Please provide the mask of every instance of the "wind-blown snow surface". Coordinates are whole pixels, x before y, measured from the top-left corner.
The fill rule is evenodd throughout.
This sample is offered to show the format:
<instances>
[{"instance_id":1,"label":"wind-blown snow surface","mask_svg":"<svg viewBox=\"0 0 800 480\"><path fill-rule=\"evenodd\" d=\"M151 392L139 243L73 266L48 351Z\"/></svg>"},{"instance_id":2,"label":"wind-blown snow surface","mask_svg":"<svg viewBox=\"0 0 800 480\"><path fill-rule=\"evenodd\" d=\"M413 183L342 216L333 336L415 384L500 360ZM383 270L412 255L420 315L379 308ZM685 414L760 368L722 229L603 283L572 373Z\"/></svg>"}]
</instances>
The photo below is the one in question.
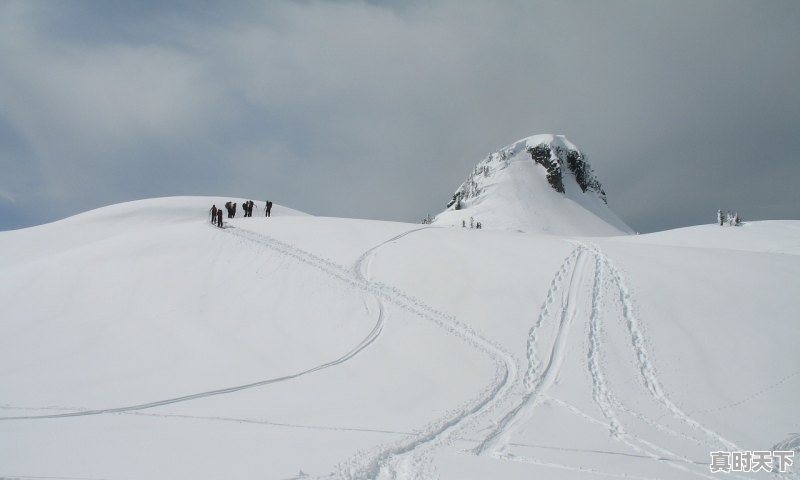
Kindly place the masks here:
<instances>
[{"instance_id":1,"label":"wind-blown snow surface","mask_svg":"<svg viewBox=\"0 0 800 480\"><path fill-rule=\"evenodd\" d=\"M524 232L563 235L607 236L634 233L605 203L603 193L589 189L584 192L563 159L559 159L558 151L562 152L562 158L568 152L582 155L574 144L561 135L542 134L525 138L499 150L480 162L457 192L462 194L460 209L456 209L454 203L436 217L433 223L442 226L469 226L471 221L480 222L485 229L511 230ZM551 162L561 171L558 175L565 191L560 194L548 183L546 166L535 163L528 149L540 146L546 147ZM590 167L581 156L580 163L588 168L587 175L596 181Z\"/></svg>"},{"instance_id":2,"label":"wind-blown snow surface","mask_svg":"<svg viewBox=\"0 0 800 480\"><path fill-rule=\"evenodd\" d=\"M463 479L710 478L772 478L766 474L709 474L709 451L799 448L800 333L795 304L800 285L800 222L754 222L739 228L700 226L649 235L608 238L580 238L306 216L276 205L272 217L237 218L220 230L207 222L207 210L218 198L168 198L112 206L44 226L0 234L0 478L154 479L423 478Z\"/></svg>"}]
</instances>

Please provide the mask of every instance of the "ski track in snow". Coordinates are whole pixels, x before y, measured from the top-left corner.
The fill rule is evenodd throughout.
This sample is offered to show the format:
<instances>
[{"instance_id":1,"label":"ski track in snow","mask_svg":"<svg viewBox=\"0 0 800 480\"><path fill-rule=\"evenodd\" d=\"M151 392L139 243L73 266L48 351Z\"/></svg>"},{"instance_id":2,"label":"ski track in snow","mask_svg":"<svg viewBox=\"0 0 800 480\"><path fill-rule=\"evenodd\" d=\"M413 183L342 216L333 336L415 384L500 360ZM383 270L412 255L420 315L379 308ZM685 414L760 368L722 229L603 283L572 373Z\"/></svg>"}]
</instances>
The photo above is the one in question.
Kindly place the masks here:
<instances>
[{"instance_id":1,"label":"ski track in snow","mask_svg":"<svg viewBox=\"0 0 800 480\"><path fill-rule=\"evenodd\" d=\"M123 415L169 419L202 420L206 421L261 425L288 428L327 431L352 432L358 432L384 434L408 436L415 435L411 432L368 428L347 427L326 425L316 425L276 422L263 419L236 417L159 413L140 411L117 412L112 415ZM7 405L0 405L0 409L13 410L23 410L27 411L38 410L75 412L84 411L89 409L77 407L59 407L55 406L43 407L22 407Z\"/></svg>"},{"instance_id":2,"label":"ski track in snow","mask_svg":"<svg viewBox=\"0 0 800 480\"><path fill-rule=\"evenodd\" d=\"M293 379L344 363L359 353L375 341L380 334L383 327L383 316L381 311L380 318L369 334L355 347L344 355L332 361L292 374L268 379L246 384L182 396L168 399L128 406L100 409L86 409L55 414L27 416L0 417L0 421L50 419L121 413L142 410L219 395L228 394L244 390L281 382Z\"/></svg>"},{"instance_id":3,"label":"ski track in snow","mask_svg":"<svg viewBox=\"0 0 800 480\"><path fill-rule=\"evenodd\" d=\"M692 460L687 457L675 453L657 445L639 436L631 434L625 432L621 424L613 425L597 419L574 406L564 401L550 396L550 400L568 409L568 410L589 422L610 430L615 427L617 428L617 434L614 438L627 446L639 456L660 462L671 467L682 471L690 475L697 475L704 478L714 479L714 477L702 471L693 470L687 467L701 465L705 469L709 464Z\"/></svg>"},{"instance_id":4,"label":"ski track in snow","mask_svg":"<svg viewBox=\"0 0 800 480\"><path fill-rule=\"evenodd\" d=\"M430 478L429 454L436 447L451 441L461 431L504 400L516 380L517 370L513 356L469 327L460 323L453 317L431 307L420 300L386 284L368 281L368 276L371 259L378 248L416 231L432 227L424 227L405 232L370 249L361 255L352 269L347 269L331 261L271 237L247 230L229 226L221 231L252 242L309 265L355 288L374 295L382 306L386 301L419 317L432 322L473 347L487 354L495 362L495 373L492 383L480 392L475 398L428 425L409 440L360 453L337 467L335 472L326 476L347 479L400 478ZM385 318L385 308L380 308L379 318L372 330L356 347L337 359L298 373L237 386L136 405L114 408L71 411L64 413L30 416L0 417L0 420L18 420L49 419L107 414L131 414L146 409L217 395L226 394L288 380L340 364L350 359L375 341L383 329Z\"/></svg>"},{"instance_id":5,"label":"ski track in snow","mask_svg":"<svg viewBox=\"0 0 800 480\"><path fill-rule=\"evenodd\" d=\"M795 371L760 389L745 397L740 400L719 407L694 410L687 414L691 415L699 413L711 413L737 407L749 402L778 387L797 376L800 375L800 371Z\"/></svg>"},{"instance_id":6,"label":"ski track in snow","mask_svg":"<svg viewBox=\"0 0 800 480\"><path fill-rule=\"evenodd\" d=\"M619 292L619 298L622 308L623 319L630 337L630 344L634 350L636 360L640 375L645 387L654 401L666 410L674 417L692 429L701 432L714 441L731 451L742 451L740 447L717 432L702 424L688 415L670 399L664 391L646 347L646 341L633 305L630 290L622 275L609 257L604 254L598 247L593 245L591 249L609 271L611 279Z\"/></svg>"},{"instance_id":7,"label":"ski track in snow","mask_svg":"<svg viewBox=\"0 0 800 480\"><path fill-rule=\"evenodd\" d=\"M495 362L495 376L493 382L472 400L454 409L447 415L426 426L415 437L387 446L378 447L369 452L361 452L339 465L329 477L352 480L361 479L383 479L388 478L419 479L432 478L431 452L436 448L453 441L457 435L503 400L516 380L516 363L511 355L470 328L458 322L454 318L428 306L421 301L383 283L372 282L368 280L371 261L378 249L407 235L430 227L422 227L402 233L366 251L358 260L355 267L356 276L381 293L379 297L434 323L488 355Z\"/></svg>"},{"instance_id":8,"label":"ski track in snow","mask_svg":"<svg viewBox=\"0 0 800 480\"><path fill-rule=\"evenodd\" d=\"M530 464L563 470L585 473L594 475L629 479L634 480L660 480L655 477L646 477L637 475L614 472L607 472L588 467L568 465L554 462L549 462L534 458L510 454L504 454L499 457L504 460Z\"/></svg>"},{"instance_id":9,"label":"ski track in snow","mask_svg":"<svg viewBox=\"0 0 800 480\"><path fill-rule=\"evenodd\" d=\"M624 444L636 452L656 460L662 461L666 459L692 463L689 459L661 447L636 435L626 432L620 420L614 411L614 406L619 406L609 388L604 375L601 363L602 357L602 343L600 335L600 321L601 315L600 306L602 301L605 264L595 248L591 248L595 263L595 273L589 321L589 349L587 355L587 364L592 382L592 398L608 422L607 428L614 439ZM695 474L707 478L715 478L709 475L689 469L680 463L667 463L670 467L682 470L690 474ZM577 411L576 407L571 410Z\"/></svg>"},{"instance_id":10,"label":"ski track in snow","mask_svg":"<svg viewBox=\"0 0 800 480\"><path fill-rule=\"evenodd\" d=\"M721 446L732 451L742 451L741 447L696 420L671 401L664 391L646 346L646 341L634 308L631 291L619 270L597 245L574 242L575 248L564 260L551 281L545 300L526 340L528 368L520 381L525 392L518 406L510 410L472 453L488 454L494 458L604 476L647 480L649 477L602 471L580 466L563 465L504 452L515 430L529 419L542 399L548 398L587 420L607 427L612 437L639 454L682 470L686 473L707 478L715 477L682 465L699 463L661 447L644 438L627 432L615 411L623 412L668 435L708 446ZM488 355L495 362L495 377L492 383L472 399L413 434L373 430L382 433L400 433L411 437L389 445L379 446L367 452L361 452L337 466L332 474L320 478L360 479L407 478L432 478L431 452L437 447L453 441L457 435L505 400L517 381L516 363L509 353L452 317L389 285L370 280L371 263L379 249L408 235L431 227L416 228L397 235L365 251L350 269L271 237L240 228L228 227L223 231L302 262L352 287L375 296L379 311L377 322L367 336L341 357L298 373L237 386L197 393L169 399L129 406L104 409L72 409L68 412L43 415L0 417L0 420L48 419L105 414L121 414L188 418L270 424L266 421L217 417L147 414L141 410L217 395L225 394L289 380L346 362L370 345L380 336L386 321L386 305L391 304L429 321ZM626 407L611 391L603 373L601 304L605 287L616 291L641 381L651 399L687 427L708 437L706 441L671 429L659 422ZM592 383L592 398L607 421L598 420L564 401L546 394L560 370L571 327L579 309L579 292L589 256L594 260L594 275L589 318L588 367ZM553 312L551 307L568 276L568 287L563 291L559 322L547 363L541 371L536 348L538 332ZM319 427L336 430L360 430L334 427ZM45 478L16 476L0 478Z\"/></svg>"},{"instance_id":11,"label":"ski track in snow","mask_svg":"<svg viewBox=\"0 0 800 480\"><path fill-rule=\"evenodd\" d=\"M578 309L578 294L588 256L593 258L594 274L589 315L589 334L587 364L592 382L592 398L606 419L607 423L594 418L570 405L570 410L587 420L605 426L615 440L619 441L640 455L666 464L687 474L708 478L716 478L706 473L687 467L698 462L664 448L640 436L626 432L623 423L616 414L617 409L668 435L700 445L716 447L723 446L729 450L742 450L737 445L691 417L672 402L664 391L646 348L646 341L635 312L630 289L618 269L596 244L589 245L572 241L576 247L564 260L551 281L546 297L537 319L529 332L526 348L529 365L521 384L526 392L519 404L505 415L496 426L472 452L478 455L487 454L494 458L612 476L643 478L551 463L507 453L506 449L514 432L531 417L538 403L545 397L566 405L563 401L547 396L547 391L558 373L571 325ZM601 326L601 305L605 288L617 291L622 311L622 316L642 384L653 401L691 430L700 432L707 437L705 441L672 429L653 419L625 407L611 391L603 373ZM568 275L570 284L562 294L561 315L548 363L540 373L536 346L538 332L551 314L551 306Z\"/></svg>"},{"instance_id":12,"label":"ski track in snow","mask_svg":"<svg viewBox=\"0 0 800 480\"><path fill-rule=\"evenodd\" d=\"M349 479L398 478L430 478L430 453L434 448L453 440L455 435L503 400L516 379L516 363L513 356L472 329L458 322L455 318L429 306L422 301L386 284L369 281L368 276L371 260L378 248L401 238L411 233L432 227L422 227L402 233L366 251L356 262L351 271L331 261L304 251L274 238L251 231L233 228L226 231L312 265L355 287L373 294L382 302L390 303L419 317L432 322L473 347L487 354L495 362L495 375L492 383L478 394L476 398L452 410L450 414L433 422L421 430L415 437L387 446L378 447L369 452L361 452L339 465L329 477Z\"/></svg>"},{"instance_id":13,"label":"ski track in snow","mask_svg":"<svg viewBox=\"0 0 800 480\"><path fill-rule=\"evenodd\" d=\"M655 450L661 451L668 456L662 456L656 455L651 452L646 452L636 446L630 447L635 451L640 453L632 454L627 454L615 452L617 454L637 457L642 458L647 458L664 462L673 462L697 465L707 466L708 462L701 462L671 453L643 439L629 435L629 438L634 438L642 443L651 447ZM581 410L578 407L556 397L548 396L547 399L560 406L590 423L611 430L612 426L611 424L596 418Z\"/></svg>"},{"instance_id":14,"label":"ski track in snow","mask_svg":"<svg viewBox=\"0 0 800 480\"><path fill-rule=\"evenodd\" d=\"M539 366L539 362L537 358L536 345L538 332L551 312L550 305L554 302L555 297L578 254L579 249L576 247L572 251L564 260L552 279L544 302L540 310L537 320L529 331L526 348L526 353L528 361L528 366L523 381L523 385L526 391L530 391L535 387L536 376Z\"/></svg>"},{"instance_id":15,"label":"ski track in snow","mask_svg":"<svg viewBox=\"0 0 800 480\"><path fill-rule=\"evenodd\" d=\"M371 261L378 249L390 243L395 242L408 235L420 231L429 229L434 227L421 227L406 231L391 238L365 251L357 260L353 269L357 277L365 283L370 283L369 276Z\"/></svg>"},{"instance_id":16,"label":"ski track in snow","mask_svg":"<svg viewBox=\"0 0 800 480\"><path fill-rule=\"evenodd\" d=\"M582 280L586 254L584 246L577 246L574 252L574 261L569 261L573 254L563 264L572 264L568 289L563 294L561 314L555 339L552 346L548 362L536 380L517 406L506 414L474 452L480 455L488 453L494 455L509 442L509 438L518 427L530 418L541 396L545 394L557 377L563 360L570 329L578 309L578 298L579 287ZM535 331L541 324L544 317L540 316L535 325L529 338L529 372L535 371L535 357L531 354L535 351L530 345L535 339ZM546 316L547 305L552 301L552 293L558 290L557 284L560 280L562 267L557 273L542 312Z\"/></svg>"},{"instance_id":17,"label":"ski track in snow","mask_svg":"<svg viewBox=\"0 0 800 480\"><path fill-rule=\"evenodd\" d=\"M543 445L536 445L511 442L509 446L534 448L535 449L542 449L567 452L587 453L620 456L643 459L654 459L649 455L645 455L634 453L629 453L605 450L582 448L576 448L562 447ZM708 465L708 461L684 460L663 457L659 457L658 460L663 461L675 461L704 466ZM551 400L555 403L560 403L559 400L553 397L547 397L548 400ZM595 423L609 427L609 425L599 421Z\"/></svg>"},{"instance_id":18,"label":"ski track in snow","mask_svg":"<svg viewBox=\"0 0 800 480\"><path fill-rule=\"evenodd\" d=\"M42 415L14 416L0 417L0 420L22 420L51 419L119 413L137 411L219 395L227 394L293 379L341 364L349 360L373 343L381 333L385 323L385 314L383 305L378 297L379 307L379 314L375 325L368 335L353 348L339 358L293 374L262 380L256 382L177 397L129 406L100 409L80 409L62 413ZM365 290L364 280L356 277L345 269L328 261L309 253L293 247L289 249L287 244L286 248L276 250L322 271L327 274L358 288ZM228 227L222 231L252 240L252 235L258 235L244 230Z\"/></svg>"},{"instance_id":19,"label":"ski track in snow","mask_svg":"<svg viewBox=\"0 0 800 480\"><path fill-rule=\"evenodd\" d=\"M589 350L587 355L589 372L592 379L592 399L609 422L607 427L612 437L638 452L662 461L664 456L687 463L692 463L687 457L670 451L638 435L627 433L614 411L616 409L628 414L663 433L700 445L717 446L721 444L730 449L739 449L733 443L724 439L717 433L704 426L681 411L667 396L664 392L645 346L646 342L634 310L630 290L619 271L607 256L595 244L587 247L595 258L595 276L591 312L589 322ZM625 325L630 338L630 342L643 385L656 404L663 408L686 425L695 430L700 430L712 439L714 443L702 442L694 437L671 429L658 422L625 407L610 390L603 374L600 312L606 269L610 274L611 288L618 291ZM706 473L689 469L680 463L668 463L669 466L706 478L716 478Z\"/></svg>"}]
</instances>

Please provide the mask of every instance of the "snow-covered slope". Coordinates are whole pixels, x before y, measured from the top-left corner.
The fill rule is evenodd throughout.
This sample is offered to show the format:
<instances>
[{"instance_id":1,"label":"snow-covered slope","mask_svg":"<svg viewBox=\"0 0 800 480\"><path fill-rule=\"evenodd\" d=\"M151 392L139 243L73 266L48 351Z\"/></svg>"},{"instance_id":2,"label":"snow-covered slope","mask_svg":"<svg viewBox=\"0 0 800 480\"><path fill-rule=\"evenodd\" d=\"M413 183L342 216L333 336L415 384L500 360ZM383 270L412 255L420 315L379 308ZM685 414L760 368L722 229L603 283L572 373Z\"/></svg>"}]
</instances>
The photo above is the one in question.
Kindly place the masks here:
<instances>
[{"instance_id":1,"label":"snow-covered slope","mask_svg":"<svg viewBox=\"0 0 800 480\"><path fill-rule=\"evenodd\" d=\"M708 471L710 451L799 448L800 330L794 303L800 284L800 222L753 222L741 228L701 226L648 235L606 238L568 237L309 216L275 205L272 217L235 218L222 230L207 223L207 209L225 199L183 197L115 205L44 226L0 233L0 478L147 479L431 478L458 479L718 478ZM776 478L770 474L731 474L730 478Z\"/></svg>"},{"instance_id":2,"label":"snow-covered slope","mask_svg":"<svg viewBox=\"0 0 800 480\"><path fill-rule=\"evenodd\" d=\"M436 216L433 223L439 225L461 226L481 222L483 228L566 235L608 236L625 234L633 232L606 204L606 194L581 151L562 135L537 135L520 140L490 155L479 163L453 196L445 211Z\"/></svg>"}]
</instances>

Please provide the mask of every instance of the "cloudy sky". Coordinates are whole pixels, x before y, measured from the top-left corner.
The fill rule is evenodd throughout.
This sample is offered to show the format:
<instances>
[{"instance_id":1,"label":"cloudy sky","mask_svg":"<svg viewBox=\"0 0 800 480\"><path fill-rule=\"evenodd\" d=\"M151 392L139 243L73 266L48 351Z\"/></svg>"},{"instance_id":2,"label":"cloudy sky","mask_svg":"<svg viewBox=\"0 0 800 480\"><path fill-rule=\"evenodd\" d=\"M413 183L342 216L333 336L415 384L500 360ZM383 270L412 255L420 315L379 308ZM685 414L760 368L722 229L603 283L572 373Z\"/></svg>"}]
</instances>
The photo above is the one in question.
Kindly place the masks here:
<instances>
[{"instance_id":1,"label":"cloudy sky","mask_svg":"<svg viewBox=\"0 0 800 480\"><path fill-rule=\"evenodd\" d=\"M487 154L518 139L537 133L562 133L584 150L606 189L611 207L634 228L643 232L713 221L717 208L739 210L745 219L800 218L800 1L474 1L450 0L387 2L380 1L188 2L20 1L0 0L0 230L39 224L96 207L133 199L177 195L233 196L275 201L313 214L411 221L440 210L473 166Z\"/></svg>"}]
</instances>

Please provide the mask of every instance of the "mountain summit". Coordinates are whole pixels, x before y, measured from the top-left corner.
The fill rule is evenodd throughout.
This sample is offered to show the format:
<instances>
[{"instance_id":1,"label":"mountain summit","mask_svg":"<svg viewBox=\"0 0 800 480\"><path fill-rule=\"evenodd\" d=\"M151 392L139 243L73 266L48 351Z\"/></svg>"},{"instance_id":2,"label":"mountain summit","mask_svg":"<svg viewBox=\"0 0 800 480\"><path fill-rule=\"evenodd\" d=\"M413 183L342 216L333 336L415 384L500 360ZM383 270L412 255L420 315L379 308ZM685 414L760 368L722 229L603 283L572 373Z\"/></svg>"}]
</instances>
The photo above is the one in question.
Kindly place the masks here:
<instances>
[{"instance_id":1,"label":"mountain summit","mask_svg":"<svg viewBox=\"0 0 800 480\"><path fill-rule=\"evenodd\" d=\"M543 134L522 139L489 155L477 165L453 196L445 211L435 217L433 224L458 226L481 223L484 228L566 235L583 235L596 236L628 234L633 232L607 205L606 194L583 153L562 135Z\"/></svg>"}]
</instances>

